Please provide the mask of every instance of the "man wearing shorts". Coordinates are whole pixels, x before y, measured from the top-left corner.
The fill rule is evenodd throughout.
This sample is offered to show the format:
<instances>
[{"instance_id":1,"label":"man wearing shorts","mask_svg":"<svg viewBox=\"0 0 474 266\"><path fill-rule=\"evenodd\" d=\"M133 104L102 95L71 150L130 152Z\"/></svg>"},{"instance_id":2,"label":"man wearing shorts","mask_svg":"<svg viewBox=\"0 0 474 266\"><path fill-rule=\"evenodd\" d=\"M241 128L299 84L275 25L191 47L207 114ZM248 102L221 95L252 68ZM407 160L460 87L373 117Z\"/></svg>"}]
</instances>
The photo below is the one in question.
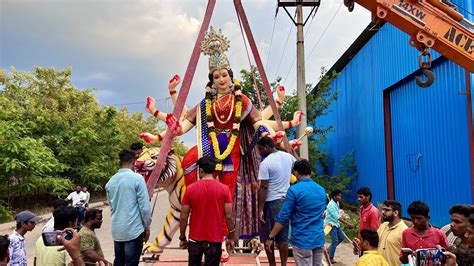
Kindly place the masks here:
<instances>
[{"instance_id":1,"label":"man wearing shorts","mask_svg":"<svg viewBox=\"0 0 474 266\"><path fill-rule=\"evenodd\" d=\"M261 222L260 235L260 239L261 243L265 243L275 223L275 218L280 210L290 185L290 180L293 164L296 160L293 156L287 153L277 150L274 143L270 137L262 137L258 142L258 149L262 157L264 158L260 165L258 179L260 183L258 196L259 198L259 218ZM280 252L281 265L286 265L288 254L288 236L289 226L287 223L273 239ZM276 265L274 254L273 252L274 246L264 248L270 265Z\"/></svg>"}]
</instances>

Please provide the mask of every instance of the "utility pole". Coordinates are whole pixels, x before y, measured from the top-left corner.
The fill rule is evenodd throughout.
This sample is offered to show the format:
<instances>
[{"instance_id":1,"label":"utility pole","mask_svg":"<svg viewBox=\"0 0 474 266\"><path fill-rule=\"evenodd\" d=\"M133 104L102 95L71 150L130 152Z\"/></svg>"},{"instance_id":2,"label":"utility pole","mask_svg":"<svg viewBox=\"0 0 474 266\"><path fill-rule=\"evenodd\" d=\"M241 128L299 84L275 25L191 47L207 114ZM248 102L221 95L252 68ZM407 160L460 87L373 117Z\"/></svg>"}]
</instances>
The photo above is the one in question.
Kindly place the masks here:
<instances>
[{"instance_id":1,"label":"utility pole","mask_svg":"<svg viewBox=\"0 0 474 266\"><path fill-rule=\"evenodd\" d=\"M305 68L304 44L303 19L303 8L301 4L297 4L296 10L297 24L297 87L298 105L298 109L304 113L302 114L307 114L306 95ZM301 141L300 152L300 157L304 159L309 159L308 146L308 138L304 137ZM307 126L307 115L304 115L298 128L298 136L302 136Z\"/></svg>"},{"instance_id":2,"label":"utility pole","mask_svg":"<svg viewBox=\"0 0 474 266\"><path fill-rule=\"evenodd\" d=\"M307 126L307 115L306 92L305 69L304 37L304 33L303 30L306 23L314 11L315 14L320 4L320 0L278 0L278 7L283 7L283 8L289 16L297 28L297 86L298 108L304 115L298 128L298 137L304 135L304 132ZM301 145L299 149L301 158L305 159L309 159L308 147L308 140L305 136L301 141ZM312 7L311 11L305 21L303 21L303 6L310 6ZM290 6L296 6L296 23L290 14L287 9Z\"/></svg>"}]
</instances>

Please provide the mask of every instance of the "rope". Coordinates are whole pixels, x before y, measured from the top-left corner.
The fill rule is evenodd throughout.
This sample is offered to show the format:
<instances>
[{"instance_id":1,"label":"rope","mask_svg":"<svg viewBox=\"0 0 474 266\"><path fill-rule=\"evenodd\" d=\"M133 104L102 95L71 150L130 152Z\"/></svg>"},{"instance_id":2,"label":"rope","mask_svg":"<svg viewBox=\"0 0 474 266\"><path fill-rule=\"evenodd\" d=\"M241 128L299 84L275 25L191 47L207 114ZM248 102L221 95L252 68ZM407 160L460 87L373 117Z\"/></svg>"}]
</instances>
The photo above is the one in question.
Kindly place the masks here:
<instances>
[{"instance_id":1,"label":"rope","mask_svg":"<svg viewBox=\"0 0 474 266\"><path fill-rule=\"evenodd\" d=\"M254 85L254 87L256 91L259 104L261 112L263 109L263 103L262 103L260 94L258 86L256 79L255 72L253 71L251 62L248 49L246 40L244 34L243 27L242 29L242 24L240 16L237 15L238 19L241 33L246 51L248 62L249 62L250 70L252 73Z\"/></svg>"}]
</instances>

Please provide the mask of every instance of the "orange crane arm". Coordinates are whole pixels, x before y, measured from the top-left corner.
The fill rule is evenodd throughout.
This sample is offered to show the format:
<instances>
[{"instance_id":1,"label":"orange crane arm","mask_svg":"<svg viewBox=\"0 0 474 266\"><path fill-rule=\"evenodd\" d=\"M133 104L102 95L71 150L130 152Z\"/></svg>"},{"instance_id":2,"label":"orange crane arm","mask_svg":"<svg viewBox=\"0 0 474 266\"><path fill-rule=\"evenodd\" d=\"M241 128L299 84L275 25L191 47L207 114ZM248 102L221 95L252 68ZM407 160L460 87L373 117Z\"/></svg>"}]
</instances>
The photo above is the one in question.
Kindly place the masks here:
<instances>
[{"instance_id":1,"label":"orange crane arm","mask_svg":"<svg viewBox=\"0 0 474 266\"><path fill-rule=\"evenodd\" d=\"M355 0L356 3L372 12L372 20L383 19L411 36L410 44L420 50L427 48L432 48L444 56L458 64L469 71L474 73L474 32L466 26L473 27L472 23L467 20L458 12L439 0ZM354 0L345 0L346 5L348 5L350 11L353 7Z\"/></svg>"}]
</instances>

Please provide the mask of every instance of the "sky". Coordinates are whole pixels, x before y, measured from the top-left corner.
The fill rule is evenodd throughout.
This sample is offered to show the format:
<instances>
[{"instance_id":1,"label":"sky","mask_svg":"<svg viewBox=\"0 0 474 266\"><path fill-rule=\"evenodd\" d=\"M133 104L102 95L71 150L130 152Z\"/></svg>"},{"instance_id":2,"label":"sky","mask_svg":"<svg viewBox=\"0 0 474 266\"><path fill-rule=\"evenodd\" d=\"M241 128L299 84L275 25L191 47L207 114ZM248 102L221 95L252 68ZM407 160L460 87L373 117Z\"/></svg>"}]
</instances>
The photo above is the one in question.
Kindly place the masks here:
<instances>
[{"instance_id":1,"label":"sky","mask_svg":"<svg viewBox=\"0 0 474 266\"><path fill-rule=\"evenodd\" d=\"M204 16L207 0L7 0L0 0L0 68L8 70L12 66L19 71L30 71L36 66L60 69L72 66L72 83L79 89L98 88L95 93L101 105L126 106L130 112L145 112L144 105L147 96L153 96L157 101L158 110L171 113L173 106L168 97L167 83L174 74L184 75ZM317 84L321 67L330 68L370 22L370 13L359 6L350 14L340 0L323 0L315 16L310 18L305 26L305 51L306 83ZM273 82L279 75L289 94L296 89L296 28L284 10L280 8L276 16L277 0L241 0L245 10L269 80ZM230 41L230 48L227 54L231 66L235 73L250 66L232 0L217 0L210 24L224 33ZM201 55L186 103L186 107L193 107L203 96L208 72L206 56ZM180 138L189 147L196 143L195 130ZM310 13L310 7L304 7L304 17ZM289 13L294 15L294 8L288 8ZM254 66L253 56L249 50L251 62Z\"/></svg>"}]
</instances>

